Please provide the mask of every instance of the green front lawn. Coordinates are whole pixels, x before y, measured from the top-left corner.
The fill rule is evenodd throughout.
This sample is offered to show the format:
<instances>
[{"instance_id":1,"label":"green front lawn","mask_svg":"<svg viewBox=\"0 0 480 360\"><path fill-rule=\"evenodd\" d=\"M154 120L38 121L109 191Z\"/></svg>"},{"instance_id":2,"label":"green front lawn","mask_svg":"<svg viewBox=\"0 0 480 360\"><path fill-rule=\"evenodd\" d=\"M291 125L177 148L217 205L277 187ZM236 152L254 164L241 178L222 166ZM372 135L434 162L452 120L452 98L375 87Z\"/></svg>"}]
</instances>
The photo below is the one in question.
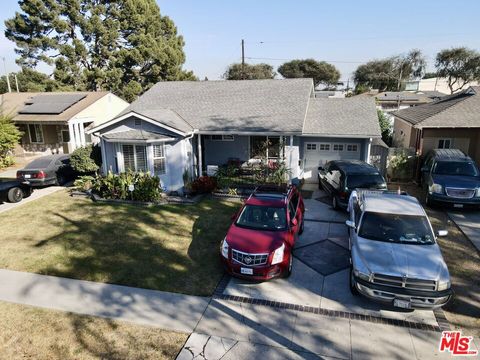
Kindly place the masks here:
<instances>
[{"instance_id":1,"label":"green front lawn","mask_svg":"<svg viewBox=\"0 0 480 360\"><path fill-rule=\"evenodd\" d=\"M1 215L0 230L0 268L31 272L71 278L206 296L211 295L223 272L219 259L219 245L224 236L231 221L231 215L237 210L239 203L214 200L205 200L195 205L167 205L148 208L126 205L95 203L90 200L70 197L67 191L61 191L11 210Z\"/></svg>"}]
</instances>

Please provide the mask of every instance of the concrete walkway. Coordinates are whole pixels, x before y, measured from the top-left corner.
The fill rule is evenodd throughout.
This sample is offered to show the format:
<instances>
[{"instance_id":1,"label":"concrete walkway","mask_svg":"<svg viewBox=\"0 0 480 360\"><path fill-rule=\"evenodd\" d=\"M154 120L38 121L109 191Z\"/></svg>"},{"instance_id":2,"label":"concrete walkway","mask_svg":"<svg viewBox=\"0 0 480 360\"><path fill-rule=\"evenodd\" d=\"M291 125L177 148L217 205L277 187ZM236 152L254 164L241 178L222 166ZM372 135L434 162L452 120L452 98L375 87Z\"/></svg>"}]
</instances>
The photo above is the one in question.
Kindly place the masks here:
<instances>
[{"instance_id":1,"label":"concrete walkway","mask_svg":"<svg viewBox=\"0 0 480 360\"><path fill-rule=\"evenodd\" d=\"M200 297L136 288L71 279L7 270L0 270L0 301L4 301L81 314L118 319L138 324L159 327L165 329L190 333L195 328L208 304L209 299Z\"/></svg>"},{"instance_id":2,"label":"concrete walkway","mask_svg":"<svg viewBox=\"0 0 480 360\"><path fill-rule=\"evenodd\" d=\"M17 203L7 203L9 202L4 203L0 202L0 213L2 213L18 207L26 204L30 202L43 197L49 195L62 189L65 187L59 186L50 186L43 188L35 188L31 196L28 197Z\"/></svg>"},{"instance_id":3,"label":"concrete walkway","mask_svg":"<svg viewBox=\"0 0 480 360\"><path fill-rule=\"evenodd\" d=\"M468 212L464 212L448 212L448 215L453 222L458 226L465 235L474 245L480 252L480 211Z\"/></svg>"}]
</instances>

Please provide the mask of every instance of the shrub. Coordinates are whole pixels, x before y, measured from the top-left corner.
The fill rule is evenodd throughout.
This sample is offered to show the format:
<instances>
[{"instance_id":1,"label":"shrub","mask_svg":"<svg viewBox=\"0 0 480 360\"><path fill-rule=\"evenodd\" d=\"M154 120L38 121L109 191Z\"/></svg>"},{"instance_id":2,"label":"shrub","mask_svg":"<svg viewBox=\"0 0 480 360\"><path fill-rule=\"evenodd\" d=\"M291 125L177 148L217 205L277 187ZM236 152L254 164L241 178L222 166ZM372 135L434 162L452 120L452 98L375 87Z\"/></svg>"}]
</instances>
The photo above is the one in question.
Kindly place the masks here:
<instances>
[{"instance_id":1,"label":"shrub","mask_svg":"<svg viewBox=\"0 0 480 360\"><path fill-rule=\"evenodd\" d=\"M73 184L75 189L79 191L88 191L92 189L96 178L92 176L88 175L84 176L82 176L76 179Z\"/></svg>"},{"instance_id":2,"label":"shrub","mask_svg":"<svg viewBox=\"0 0 480 360\"><path fill-rule=\"evenodd\" d=\"M117 174L110 172L105 176L82 176L74 182L74 186L79 190L86 191L91 189L96 194L105 199L111 199L130 200L146 202L154 202L159 200L162 190L160 187L160 179L147 173L135 173L130 171L125 173ZM134 185L134 191L129 190L130 185Z\"/></svg>"},{"instance_id":3,"label":"shrub","mask_svg":"<svg viewBox=\"0 0 480 360\"><path fill-rule=\"evenodd\" d=\"M12 116L0 115L0 168L2 167L9 166L13 164L13 159L9 154L14 148L21 138L22 134L14 124L11 119Z\"/></svg>"},{"instance_id":4,"label":"shrub","mask_svg":"<svg viewBox=\"0 0 480 360\"><path fill-rule=\"evenodd\" d=\"M217 187L217 183L215 177L203 176L201 176L192 182L192 188L193 192L198 193L211 193Z\"/></svg>"},{"instance_id":5,"label":"shrub","mask_svg":"<svg viewBox=\"0 0 480 360\"><path fill-rule=\"evenodd\" d=\"M99 146L90 144L84 147L80 147L73 151L70 158L70 162L73 169L78 172L85 174L94 173L98 171L100 167L101 163L101 151Z\"/></svg>"}]
</instances>

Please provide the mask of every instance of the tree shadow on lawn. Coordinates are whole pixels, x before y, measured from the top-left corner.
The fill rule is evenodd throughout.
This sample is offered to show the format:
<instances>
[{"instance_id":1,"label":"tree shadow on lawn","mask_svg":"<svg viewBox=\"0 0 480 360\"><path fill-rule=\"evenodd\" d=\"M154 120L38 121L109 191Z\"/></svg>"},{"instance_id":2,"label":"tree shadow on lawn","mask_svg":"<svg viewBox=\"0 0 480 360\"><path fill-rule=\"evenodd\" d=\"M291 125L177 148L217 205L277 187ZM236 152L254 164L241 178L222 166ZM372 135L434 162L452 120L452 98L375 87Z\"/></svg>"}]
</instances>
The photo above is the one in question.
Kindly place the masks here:
<instances>
[{"instance_id":1,"label":"tree shadow on lawn","mask_svg":"<svg viewBox=\"0 0 480 360\"><path fill-rule=\"evenodd\" d=\"M230 218L237 208L238 204L211 200L206 200L194 206L173 205L160 207L144 208L127 205L96 204L80 202L63 212L51 212L52 221L58 221L63 230L61 233L40 241L33 246L41 248L47 246L59 246L63 249L54 262L37 271L42 274L166 291L207 296L211 295L222 274L218 252L220 242L223 238L230 223ZM78 216L79 211L85 215Z\"/></svg>"}]
</instances>

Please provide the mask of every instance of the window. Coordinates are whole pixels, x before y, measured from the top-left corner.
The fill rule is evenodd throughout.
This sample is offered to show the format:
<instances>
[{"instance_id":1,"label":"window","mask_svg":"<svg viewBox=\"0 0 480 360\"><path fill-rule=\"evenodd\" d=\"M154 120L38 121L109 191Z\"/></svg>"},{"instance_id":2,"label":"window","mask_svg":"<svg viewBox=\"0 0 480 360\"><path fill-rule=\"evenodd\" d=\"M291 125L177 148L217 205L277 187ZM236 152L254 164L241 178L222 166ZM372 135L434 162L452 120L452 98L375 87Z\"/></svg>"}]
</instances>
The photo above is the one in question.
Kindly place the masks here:
<instances>
[{"instance_id":1,"label":"window","mask_svg":"<svg viewBox=\"0 0 480 360\"><path fill-rule=\"evenodd\" d=\"M30 137L31 144L32 143L43 143L44 141L43 134L43 130L41 125L39 124L29 124L28 126Z\"/></svg>"},{"instance_id":2,"label":"window","mask_svg":"<svg viewBox=\"0 0 480 360\"><path fill-rule=\"evenodd\" d=\"M438 142L438 148L441 149L450 149L451 147L451 139L440 139Z\"/></svg>"},{"instance_id":3,"label":"window","mask_svg":"<svg viewBox=\"0 0 480 360\"><path fill-rule=\"evenodd\" d=\"M129 145L125 144L121 146L124 160L124 167L125 171L129 170L134 171L143 172L147 171L146 150L146 146L142 145Z\"/></svg>"},{"instance_id":4,"label":"window","mask_svg":"<svg viewBox=\"0 0 480 360\"><path fill-rule=\"evenodd\" d=\"M62 130L62 142L64 143L68 143L70 140L70 134L68 130Z\"/></svg>"},{"instance_id":5,"label":"window","mask_svg":"<svg viewBox=\"0 0 480 360\"><path fill-rule=\"evenodd\" d=\"M322 151L330 151L330 144L320 144L319 146L319 150Z\"/></svg>"},{"instance_id":6,"label":"window","mask_svg":"<svg viewBox=\"0 0 480 360\"><path fill-rule=\"evenodd\" d=\"M357 152L358 150L358 145L356 144L348 144L347 147L347 151L350 152Z\"/></svg>"},{"instance_id":7,"label":"window","mask_svg":"<svg viewBox=\"0 0 480 360\"><path fill-rule=\"evenodd\" d=\"M161 175L166 174L166 168L165 149L164 144L160 144L162 145L154 145L153 148L153 152L154 174L156 175Z\"/></svg>"},{"instance_id":8,"label":"window","mask_svg":"<svg viewBox=\"0 0 480 360\"><path fill-rule=\"evenodd\" d=\"M344 147L344 145L342 144L333 144L333 151L343 151Z\"/></svg>"},{"instance_id":9,"label":"window","mask_svg":"<svg viewBox=\"0 0 480 360\"><path fill-rule=\"evenodd\" d=\"M234 135L211 135L211 140L214 141L234 141Z\"/></svg>"},{"instance_id":10,"label":"window","mask_svg":"<svg viewBox=\"0 0 480 360\"><path fill-rule=\"evenodd\" d=\"M138 127L142 125L142 120L140 119L135 118L134 122L135 126L136 126Z\"/></svg>"},{"instance_id":11,"label":"window","mask_svg":"<svg viewBox=\"0 0 480 360\"><path fill-rule=\"evenodd\" d=\"M306 144L307 150L316 150L317 147L315 143L308 143Z\"/></svg>"}]
</instances>

